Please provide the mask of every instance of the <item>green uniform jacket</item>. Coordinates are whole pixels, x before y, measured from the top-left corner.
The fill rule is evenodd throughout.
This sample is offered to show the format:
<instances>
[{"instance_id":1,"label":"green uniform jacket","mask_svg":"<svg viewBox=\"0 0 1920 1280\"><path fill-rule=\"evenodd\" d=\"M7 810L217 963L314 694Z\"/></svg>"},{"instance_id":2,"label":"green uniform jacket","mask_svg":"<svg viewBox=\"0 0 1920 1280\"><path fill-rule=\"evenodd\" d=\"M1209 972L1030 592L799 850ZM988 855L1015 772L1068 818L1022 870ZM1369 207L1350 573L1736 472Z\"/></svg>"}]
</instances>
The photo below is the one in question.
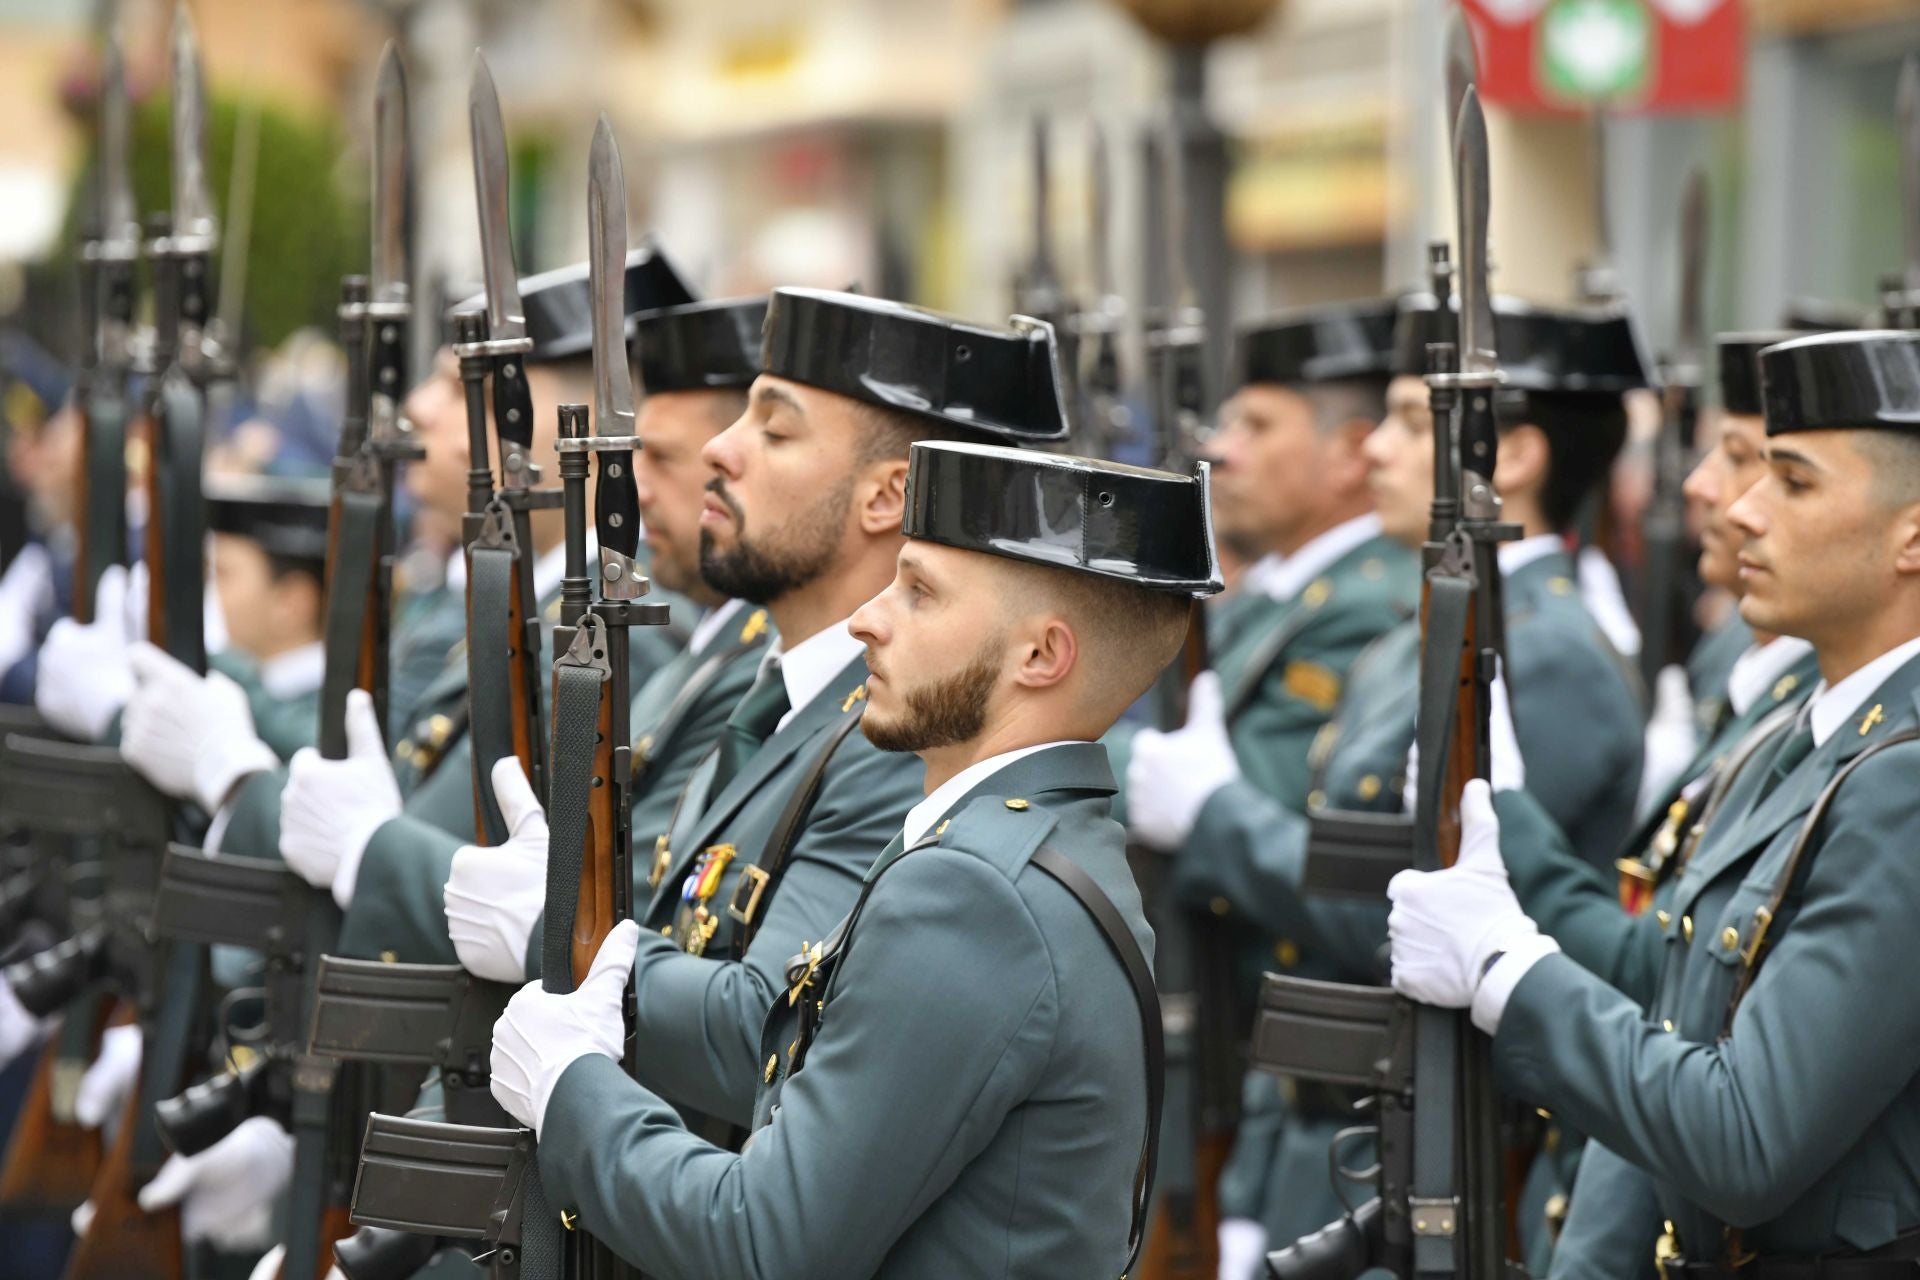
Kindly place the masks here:
<instances>
[{"instance_id":1,"label":"green uniform jacket","mask_svg":"<svg viewBox=\"0 0 1920 1280\"><path fill-rule=\"evenodd\" d=\"M636 758L649 762L636 778L632 811L636 878L643 875L654 832L664 828L681 787L713 745L728 714L751 683L771 629L763 610L748 609L698 651L684 650L655 671L633 700L630 721L636 733ZM339 954L365 958L389 956L402 963L457 963L445 916L444 891L454 854L472 839L419 816L417 800L409 800L406 812L381 826L368 843L339 940ZM535 924L527 958L529 977L539 977L542 929ZM470 765L446 776L465 785L465 800L471 813ZM415 796L439 791L438 772Z\"/></svg>"},{"instance_id":2,"label":"green uniform jacket","mask_svg":"<svg viewBox=\"0 0 1920 1280\"><path fill-rule=\"evenodd\" d=\"M258 661L232 651L223 651L208 657L209 668L223 673L240 685L246 695L256 735L284 762L302 748L313 745L317 739L319 696L318 686L287 698L276 696L267 691Z\"/></svg>"},{"instance_id":3,"label":"green uniform jacket","mask_svg":"<svg viewBox=\"0 0 1920 1280\"><path fill-rule=\"evenodd\" d=\"M1725 714L1728 684L1733 666L1753 643L1753 631L1735 611L1714 630L1702 636L1689 656L1686 665L1691 695L1694 701L1698 727L1703 738L1711 734Z\"/></svg>"},{"instance_id":4,"label":"green uniform jacket","mask_svg":"<svg viewBox=\"0 0 1920 1280\"><path fill-rule=\"evenodd\" d=\"M1651 999L1664 952L1655 911L1669 911L1675 878L1670 875L1655 892L1654 909L1635 917L1621 908L1617 874L1580 858L1529 793L1504 791L1495 798L1504 831L1512 830L1515 838L1503 844L1511 883L1525 911L1581 965L1643 1004ZM1715 774L1744 739L1767 718L1806 701L1820 678L1811 650L1742 715L1728 715L1619 852L1624 858L1644 855L1655 840L1666 837L1671 807L1693 781Z\"/></svg>"},{"instance_id":5,"label":"green uniform jacket","mask_svg":"<svg viewBox=\"0 0 1920 1280\"><path fill-rule=\"evenodd\" d=\"M1116 1278L1125 1266L1131 1195L1146 1122L1141 1030L1124 969L1084 908L1028 858L1043 842L1083 868L1113 901L1147 956L1153 945L1124 856L1124 831L1108 817L1113 780L1100 746L1074 743L1019 759L979 784L927 838L902 854L898 836L872 872L855 933L825 981L819 1027L800 1069L765 1086L758 1110L765 1122L738 1156L686 1133L672 1108L597 1055L569 1065L552 1091L538 1156L551 1203L579 1209L582 1225L661 1280L880 1277L889 1280ZM794 1034L784 977L763 1033L779 1065Z\"/></svg>"},{"instance_id":6,"label":"green uniform jacket","mask_svg":"<svg viewBox=\"0 0 1920 1280\"><path fill-rule=\"evenodd\" d=\"M1850 777L1810 845L1801 885L1770 928L1765 963L1723 1038L1728 1002L1758 928L1754 908L1763 905L1816 797L1846 762L1896 732L1920 725L1920 661L1909 661L1864 702L1862 711L1767 792L1771 747L1742 772L1677 883L1664 936L1667 958L1650 1009L1610 987L1566 956L1547 957L1526 974L1513 993L1495 1041L1495 1061L1506 1088L1590 1134L1643 1171L1684 1250L1714 1261L1727 1224L1742 1229L1744 1246L1765 1254L1814 1254L1840 1248L1873 1249L1920 1220L1920 1003L1896 997L1911 986L1920 904L1920 822L1911 797L1920 744L1903 744L1875 756Z\"/></svg>"},{"instance_id":7,"label":"green uniform jacket","mask_svg":"<svg viewBox=\"0 0 1920 1280\"><path fill-rule=\"evenodd\" d=\"M396 746L416 719L420 703L427 690L451 663L457 647L464 643L466 628L464 592L442 585L405 599L397 608L390 646L388 684L390 745Z\"/></svg>"},{"instance_id":8,"label":"green uniform jacket","mask_svg":"<svg viewBox=\"0 0 1920 1280\"><path fill-rule=\"evenodd\" d=\"M726 907L750 896L740 891L745 866L760 864L794 792L833 735L864 709L865 658L857 658L763 744L722 791L704 802L713 773L711 755L685 789L648 906L639 914L643 929L635 964L638 1043L657 1048L641 1055L641 1082L675 1102L737 1126L747 1124L760 1077L759 1034L769 1005L785 988L786 961L806 943L820 941L851 909L867 871L899 829L908 809L922 797L923 766L916 756L879 751L853 726L834 751L778 875L763 891L753 917L758 932L736 959L741 928ZM704 907L716 925L700 956L683 952L679 939L662 933L685 923L694 906ZM732 856L704 899L688 901L690 877L709 851L731 845Z\"/></svg>"},{"instance_id":9,"label":"green uniform jacket","mask_svg":"<svg viewBox=\"0 0 1920 1280\"><path fill-rule=\"evenodd\" d=\"M1507 627L1506 673L1515 731L1526 767L1526 789L1542 804L1584 858L1608 872L1631 826L1638 790L1644 742L1644 714L1636 675L1616 654L1581 602L1572 558L1557 550L1528 563L1503 581Z\"/></svg>"}]
</instances>

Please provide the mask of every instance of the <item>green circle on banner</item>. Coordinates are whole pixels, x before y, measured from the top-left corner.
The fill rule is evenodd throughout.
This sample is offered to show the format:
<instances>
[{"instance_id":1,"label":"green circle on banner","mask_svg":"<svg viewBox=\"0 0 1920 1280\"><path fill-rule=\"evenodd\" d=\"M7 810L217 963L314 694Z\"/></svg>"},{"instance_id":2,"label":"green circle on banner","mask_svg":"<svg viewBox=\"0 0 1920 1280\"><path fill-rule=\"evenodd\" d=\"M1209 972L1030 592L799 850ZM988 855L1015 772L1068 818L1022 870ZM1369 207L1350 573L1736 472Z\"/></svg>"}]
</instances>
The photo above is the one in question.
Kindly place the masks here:
<instances>
[{"instance_id":1,"label":"green circle on banner","mask_svg":"<svg viewBox=\"0 0 1920 1280\"><path fill-rule=\"evenodd\" d=\"M1538 20L1537 69L1546 96L1585 102L1635 96L1647 86L1653 61L1654 23L1644 0L1555 0Z\"/></svg>"}]
</instances>

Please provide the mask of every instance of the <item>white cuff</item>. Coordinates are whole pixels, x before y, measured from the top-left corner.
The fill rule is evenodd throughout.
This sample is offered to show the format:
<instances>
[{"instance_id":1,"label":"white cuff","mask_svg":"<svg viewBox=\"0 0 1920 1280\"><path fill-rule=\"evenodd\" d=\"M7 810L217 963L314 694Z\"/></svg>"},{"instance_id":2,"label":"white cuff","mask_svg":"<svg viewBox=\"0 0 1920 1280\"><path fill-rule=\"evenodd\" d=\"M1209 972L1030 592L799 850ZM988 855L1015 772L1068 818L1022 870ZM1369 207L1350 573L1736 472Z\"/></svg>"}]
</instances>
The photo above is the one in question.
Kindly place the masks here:
<instances>
[{"instance_id":1,"label":"white cuff","mask_svg":"<svg viewBox=\"0 0 1920 1280\"><path fill-rule=\"evenodd\" d=\"M331 893L337 905L344 911L350 907L354 894L358 872L368 848L379 830L399 815L382 817L382 819L359 839L348 838L331 883Z\"/></svg>"},{"instance_id":2,"label":"white cuff","mask_svg":"<svg viewBox=\"0 0 1920 1280\"><path fill-rule=\"evenodd\" d=\"M1225 1218L1218 1224L1217 1233L1219 1255L1218 1280L1255 1280L1262 1272L1268 1236L1265 1226L1257 1220L1241 1218Z\"/></svg>"},{"instance_id":3,"label":"white cuff","mask_svg":"<svg viewBox=\"0 0 1920 1280\"><path fill-rule=\"evenodd\" d=\"M1490 1036L1496 1033L1505 1008L1515 988L1530 969L1541 960L1562 950L1559 943L1548 935L1535 933L1517 940L1494 963L1476 987L1471 1004L1471 1017L1474 1025Z\"/></svg>"},{"instance_id":4,"label":"white cuff","mask_svg":"<svg viewBox=\"0 0 1920 1280\"><path fill-rule=\"evenodd\" d=\"M247 776L276 767L280 760L270 747L256 736L247 739L226 743L204 752L194 771L194 790L201 807L209 814L217 813L226 803L236 786Z\"/></svg>"}]
</instances>

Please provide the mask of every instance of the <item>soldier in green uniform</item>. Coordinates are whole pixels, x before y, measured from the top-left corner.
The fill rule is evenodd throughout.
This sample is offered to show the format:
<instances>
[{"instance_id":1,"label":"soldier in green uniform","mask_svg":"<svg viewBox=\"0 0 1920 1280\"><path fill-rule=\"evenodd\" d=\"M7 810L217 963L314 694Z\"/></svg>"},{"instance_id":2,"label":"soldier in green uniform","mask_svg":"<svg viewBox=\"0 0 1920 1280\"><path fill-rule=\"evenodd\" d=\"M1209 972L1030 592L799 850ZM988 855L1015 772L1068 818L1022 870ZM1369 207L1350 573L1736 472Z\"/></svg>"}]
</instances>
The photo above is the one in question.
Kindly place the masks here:
<instances>
[{"instance_id":1,"label":"soldier in green uniform","mask_svg":"<svg viewBox=\"0 0 1920 1280\"><path fill-rule=\"evenodd\" d=\"M1099 736L1147 688L1183 642L1192 595L1219 589L1204 507L1205 472L1192 477L1002 448L923 442L914 446L896 576L851 622L872 658L864 732L875 744L919 754L922 799L896 818L891 840L838 925L792 958L760 1035L753 1136L737 1155L689 1133L670 1104L622 1071L620 997L637 925L619 925L577 993L519 992L494 1028L493 1091L508 1111L537 1130L544 1193L579 1225L661 1280L707 1277L1117 1277L1127 1270L1146 1206L1161 1062L1148 930L1109 803L1115 786ZM663 1047L643 1032L635 1043L640 1069Z\"/></svg>"},{"instance_id":2,"label":"soldier in green uniform","mask_svg":"<svg viewBox=\"0 0 1920 1280\"><path fill-rule=\"evenodd\" d=\"M654 584L704 609L687 647L653 673L634 698L630 722L635 728L632 827L637 845L650 850L656 834L663 833L681 786L715 744L726 717L750 685L773 631L766 610L723 597L699 579L699 515L708 471L700 456L706 443L741 415L746 389L758 371L765 298L689 304L639 314L632 345L646 392L639 409L638 432L646 444L632 460ZM544 822L528 818L538 804L518 768L503 764L512 781L496 782L513 839L505 847L481 847L409 813L382 824L368 843L339 943L344 954L390 956L405 962L463 963L480 977L517 982L538 974L539 920L544 902L546 846Z\"/></svg>"},{"instance_id":3,"label":"soldier in green uniform","mask_svg":"<svg viewBox=\"0 0 1920 1280\"><path fill-rule=\"evenodd\" d=\"M1647 1275L1656 1253L1667 1276L1896 1275L1912 1270L1920 1238L1920 1184L1912 1174L1920 1020L1905 990L1920 886L1911 855L1917 829L1909 784L1920 751L1920 451L1920 337L1877 331L1796 338L1760 356L1768 438L1765 474L1728 513L1740 536L1741 613L1756 630L1811 641L1823 679L1803 709L1773 731L1730 780L1677 876L1659 932L1662 960L1651 1000L1642 1001L1582 968L1524 913L1504 872L1502 849L1527 837L1503 830L1481 786L1468 787L1462 857L1452 870L1397 877L1390 928L1394 986L1412 999L1466 1009L1489 1035L1504 1088L1594 1135L1610 1158L1582 1169L1573 1213L1607 1212L1635 1249L1577 1252L1571 1230L1556 1259L1555 1275Z\"/></svg>"},{"instance_id":4,"label":"soldier in green uniform","mask_svg":"<svg viewBox=\"0 0 1920 1280\"><path fill-rule=\"evenodd\" d=\"M1560 537L1605 474L1625 432L1621 392L1645 381L1628 325L1615 314L1538 309L1496 299L1497 342L1509 381L1501 413L1500 484L1507 517L1521 522L1530 538L1502 547L1502 567L1515 573L1506 600L1509 682L1500 686L1496 733L1516 732L1518 748L1497 741L1493 758L1533 788L1537 769L1548 814L1592 842L1631 819L1642 732L1632 679L1583 608ZM1348 982L1381 982L1386 904L1317 898L1300 892L1313 811L1399 812L1405 803L1417 688L1419 623L1410 617L1373 643L1352 665L1339 706L1314 743L1306 803L1292 808L1237 780L1208 794L1174 869L1176 888L1196 904L1218 896L1239 904L1275 939L1272 961L1299 975ZM1249 1079L1245 1103L1248 1115L1222 1183L1222 1210L1263 1225L1270 1242L1294 1241L1343 1212L1328 1175L1328 1143L1353 1121L1349 1096L1258 1076ZM1402 307L1386 416L1366 442L1370 482L1384 531L1409 550L1426 537L1432 492L1432 435L1424 382L1414 374L1437 325L1430 297L1415 296ZM1177 734L1180 761L1217 756L1226 743L1218 730L1200 723ZM1257 1264L1261 1239L1238 1225L1232 1248L1244 1276ZM1611 870L1614 847L1591 853L1582 853ZM1137 747L1134 783L1142 791L1154 781L1139 774Z\"/></svg>"},{"instance_id":5,"label":"soldier in green uniform","mask_svg":"<svg viewBox=\"0 0 1920 1280\"><path fill-rule=\"evenodd\" d=\"M1305 309L1278 316L1239 334L1235 394L1227 401L1208 451L1215 463L1215 528L1238 545L1265 553L1246 569L1235 594L1208 612L1209 666L1190 692L1189 728L1174 734L1142 729L1130 742L1110 734L1117 774L1127 783L1121 814L1137 842L1177 854L1214 843L1220 820L1232 821L1232 797L1244 792L1289 811L1304 810L1311 785L1310 746L1338 705L1356 659L1368 646L1411 615L1417 600L1415 559L1405 547L1383 535L1368 489L1364 441L1381 416L1391 368L1397 302L1387 299ZM1237 885L1221 884L1193 903L1210 907L1238 962L1236 989L1221 1002L1237 1011L1247 1009L1260 971L1271 963L1276 948L1297 945L1263 925L1260 901L1239 897ZM1221 1244L1228 1275L1247 1271L1260 1255L1259 1206L1236 1192L1262 1179L1229 1171L1223 1186ZM1269 1080L1249 1079L1235 1161L1264 1168L1272 1141L1287 1119Z\"/></svg>"},{"instance_id":6,"label":"soldier in green uniform","mask_svg":"<svg viewBox=\"0 0 1920 1280\"><path fill-rule=\"evenodd\" d=\"M912 758L879 750L856 732L867 697L864 645L846 629L854 610L886 585L898 554L909 444L930 437L1051 442L1065 437L1066 415L1055 385L1055 340L1044 325L1004 331L968 325L893 302L842 293L777 288L769 301L759 375L742 418L705 446L711 475L700 520L700 574L712 589L767 609L780 634L710 753L683 788L663 841L636 829L636 860L648 863L636 913L644 927L634 966L638 1035L656 1049L640 1062L641 1079L657 1092L722 1129L747 1125L761 1074L760 1032L768 1006L785 988L786 961L806 943L822 940L854 904L864 876L920 793Z\"/></svg>"},{"instance_id":7,"label":"soldier in green uniform","mask_svg":"<svg viewBox=\"0 0 1920 1280\"><path fill-rule=\"evenodd\" d=\"M392 714L412 721L388 758L366 699L350 698L349 723L353 745L344 761L322 761L315 752L303 756L299 776L315 795L289 853L283 845L282 798L295 777L293 770L263 769L231 784L230 821L221 845L229 852L263 857L282 856L320 887L332 886L343 905L352 899L352 877L373 833L402 810L466 839L473 838L474 810L465 727L467 683L464 645L442 654L440 671L409 711L394 701ZM591 398L586 271L583 264L524 279L520 286L533 348L525 354L527 379L534 406L534 458L546 466L554 462L555 406ZM464 413L453 413L445 398L460 391L456 369L443 360L434 377L442 383L434 393L417 392L409 401L438 408L417 425L428 456L411 465L410 487L435 511L464 510L469 447ZM634 309L689 300L687 291L662 254L643 248L630 255L627 270L628 305ZM543 611L556 603L562 569L558 512L534 512L531 573ZM642 679L678 652L678 633L654 627L635 636L634 663ZM462 580L456 580L442 609L463 608Z\"/></svg>"}]
</instances>

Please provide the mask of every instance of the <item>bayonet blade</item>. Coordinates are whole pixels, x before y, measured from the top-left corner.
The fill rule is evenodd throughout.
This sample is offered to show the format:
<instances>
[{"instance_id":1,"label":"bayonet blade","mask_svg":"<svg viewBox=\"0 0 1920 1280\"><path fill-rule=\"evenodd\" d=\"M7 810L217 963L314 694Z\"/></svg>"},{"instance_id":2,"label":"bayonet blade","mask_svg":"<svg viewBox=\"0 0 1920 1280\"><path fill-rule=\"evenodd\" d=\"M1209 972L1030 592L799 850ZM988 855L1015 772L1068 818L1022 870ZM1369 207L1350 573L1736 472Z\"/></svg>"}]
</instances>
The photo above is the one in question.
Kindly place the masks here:
<instances>
[{"instance_id":1,"label":"bayonet blade","mask_svg":"<svg viewBox=\"0 0 1920 1280\"><path fill-rule=\"evenodd\" d=\"M1920 53L1908 55L1903 64L1897 93L1897 112L1899 120L1904 202L1903 217L1906 288L1910 291L1920 290Z\"/></svg>"},{"instance_id":2,"label":"bayonet blade","mask_svg":"<svg viewBox=\"0 0 1920 1280\"><path fill-rule=\"evenodd\" d=\"M374 117L372 228L372 256L369 297L374 304L407 302L409 295L409 268L407 258L407 213L409 198L408 93L404 67L395 44L389 40L382 54L377 80Z\"/></svg>"},{"instance_id":3,"label":"bayonet blade","mask_svg":"<svg viewBox=\"0 0 1920 1280\"><path fill-rule=\"evenodd\" d=\"M105 39L101 96L101 150L99 175L100 215L99 233L104 256L131 259L137 254L141 233L129 175L129 111L123 52L117 33L109 32Z\"/></svg>"},{"instance_id":4,"label":"bayonet blade","mask_svg":"<svg viewBox=\"0 0 1920 1280\"><path fill-rule=\"evenodd\" d=\"M206 100L194 26L184 2L176 8L171 45L171 123L172 237L183 250L212 251L219 229L207 185L204 158Z\"/></svg>"},{"instance_id":5,"label":"bayonet blade","mask_svg":"<svg viewBox=\"0 0 1920 1280\"><path fill-rule=\"evenodd\" d=\"M1477 85L1477 56L1470 27L1462 9L1455 8L1448 19L1445 36L1445 81L1448 128L1456 131L1462 105L1467 90Z\"/></svg>"},{"instance_id":6,"label":"bayonet blade","mask_svg":"<svg viewBox=\"0 0 1920 1280\"><path fill-rule=\"evenodd\" d=\"M1675 363L1681 369L1694 371L1690 376L1698 377L1697 368L1704 337L1703 306L1704 277L1708 245L1708 191L1705 171L1697 166L1690 175L1683 202L1681 233L1681 269L1678 326L1676 338Z\"/></svg>"},{"instance_id":7,"label":"bayonet blade","mask_svg":"<svg viewBox=\"0 0 1920 1280\"><path fill-rule=\"evenodd\" d=\"M1112 268L1110 214L1111 182L1108 151L1103 129L1097 121L1092 124L1090 143L1090 177L1092 264L1095 293L1103 299L1115 293Z\"/></svg>"},{"instance_id":8,"label":"bayonet blade","mask_svg":"<svg viewBox=\"0 0 1920 1280\"><path fill-rule=\"evenodd\" d=\"M626 189L620 156L608 118L602 113L596 126L590 153L588 206L592 349L596 403L596 434L603 436L633 436L636 414L625 340L625 263L627 254Z\"/></svg>"},{"instance_id":9,"label":"bayonet blade","mask_svg":"<svg viewBox=\"0 0 1920 1280\"><path fill-rule=\"evenodd\" d=\"M1489 290L1487 240L1490 198L1488 143L1485 122L1476 91L1470 84L1464 91L1455 128L1455 186L1456 192L1460 367L1463 374L1485 374L1497 371L1491 298Z\"/></svg>"},{"instance_id":10,"label":"bayonet blade","mask_svg":"<svg viewBox=\"0 0 1920 1280\"><path fill-rule=\"evenodd\" d=\"M484 55L475 51L469 97L469 115L490 339L495 342L525 338L526 330L510 236L508 209L509 175L506 142L497 91Z\"/></svg>"}]
</instances>

